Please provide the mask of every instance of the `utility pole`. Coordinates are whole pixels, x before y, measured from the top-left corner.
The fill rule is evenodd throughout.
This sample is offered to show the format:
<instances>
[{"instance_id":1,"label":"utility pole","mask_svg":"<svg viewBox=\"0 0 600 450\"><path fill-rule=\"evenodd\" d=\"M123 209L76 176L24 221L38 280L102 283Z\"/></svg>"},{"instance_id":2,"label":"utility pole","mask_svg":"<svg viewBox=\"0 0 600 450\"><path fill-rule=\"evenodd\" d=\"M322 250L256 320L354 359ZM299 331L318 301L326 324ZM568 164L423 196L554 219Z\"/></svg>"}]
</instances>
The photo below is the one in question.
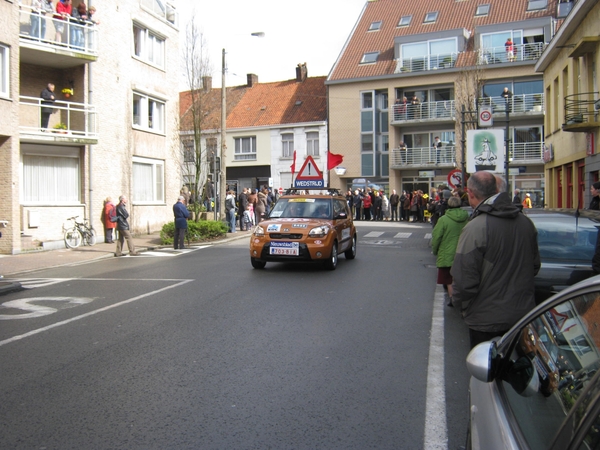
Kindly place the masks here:
<instances>
[{"instance_id":1,"label":"utility pole","mask_svg":"<svg viewBox=\"0 0 600 450\"><path fill-rule=\"evenodd\" d=\"M226 54L225 49L222 49L222 71L221 94L221 132L220 161L220 165L218 179L218 188L216 196L215 208L218 204L219 218L222 218L222 212L225 211L226 183L226 118L227 114L226 107Z\"/></svg>"}]
</instances>

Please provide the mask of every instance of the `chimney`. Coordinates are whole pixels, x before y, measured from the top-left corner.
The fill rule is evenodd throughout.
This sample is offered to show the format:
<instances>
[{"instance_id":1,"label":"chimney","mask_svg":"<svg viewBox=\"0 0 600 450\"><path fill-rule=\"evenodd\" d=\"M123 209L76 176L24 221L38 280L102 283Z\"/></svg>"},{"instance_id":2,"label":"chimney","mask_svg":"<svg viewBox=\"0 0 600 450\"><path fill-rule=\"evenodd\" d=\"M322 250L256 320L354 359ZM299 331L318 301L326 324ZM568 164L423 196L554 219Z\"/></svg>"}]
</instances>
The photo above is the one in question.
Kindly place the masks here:
<instances>
[{"instance_id":1,"label":"chimney","mask_svg":"<svg viewBox=\"0 0 600 450\"><path fill-rule=\"evenodd\" d=\"M253 85L258 83L258 76L254 74L247 74L247 86L251 88Z\"/></svg>"},{"instance_id":2,"label":"chimney","mask_svg":"<svg viewBox=\"0 0 600 450\"><path fill-rule=\"evenodd\" d=\"M202 85L204 92L208 93L209 92L211 91L212 87L212 77L210 76L203 76L202 79Z\"/></svg>"},{"instance_id":3,"label":"chimney","mask_svg":"<svg viewBox=\"0 0 600 450\"><path fill-rule=\"evenodd\" d=\"M307 67L306 63L301 63L297 65L296 70L296 82L304 82L307 77Z\"/></svg>"}]
</instances>

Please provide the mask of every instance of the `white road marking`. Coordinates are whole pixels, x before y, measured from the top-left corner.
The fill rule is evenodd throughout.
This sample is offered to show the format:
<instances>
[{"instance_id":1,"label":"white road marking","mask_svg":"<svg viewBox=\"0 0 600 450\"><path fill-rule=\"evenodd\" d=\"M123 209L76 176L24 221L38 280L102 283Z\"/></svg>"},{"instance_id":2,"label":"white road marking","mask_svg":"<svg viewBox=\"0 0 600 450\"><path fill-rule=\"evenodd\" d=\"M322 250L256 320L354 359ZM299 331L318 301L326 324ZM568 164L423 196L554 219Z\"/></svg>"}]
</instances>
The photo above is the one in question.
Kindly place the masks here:
<instances>
[{"instance_id":1,"label":"white road marking","mask_svg":"<svg viewBox=\"0 0 600 450\"><path fill-rule=\"evenodd\" d=\"M444 358L444 291L441 285L437 285L434 297L428 361L426 404L426 413L424 437L424 448L429 450L433 449L448 450L445 389Z\"/></svg>"},{"instance_id":2,"label":"white road marking","mask_svg":"<svg viewBox=\"0 0 600 450\"><path fill-rule=\"evenodd\" d=\"M92 302L94 298L62 297L34 297L32 298L27 298L10 301L1 304L0 308L6 308L17 309L31 312L24 314L0 314L0 320L12 320L25 319L39 317L55 313L58 309L46 306L31 304L31 302L53 301L66 303L66 308Z\"/></svg>"},{"instance_id":3,"label":"white road marking","mask_svg":"<svg viewBox=\"0 0 600 450\"><path fill-rule=\"evenodd\" d=\"M363 237L370 238L374 238L379 237L384 234L384 232L380 232L372 231L368 233Z\"/></svg>"},{"instance_id":4,"label":"white road marking","mask_svg":"<svg viewBox=\"0 0 600 450\"><path fill-rule=\"evenodd\" d=\"M71 280L71 278L33 278L29 279L19 279L13 280L20 283L24 289L32 289L49 286L55 284Z\"/></svg>"},{"instance_id":5,"label":"white road marking","mask_svg":"<svg viewBox=\"0 0 600 450\"><path fill-rule=\"evenodd\" d=\"M100 313L156 294L170 289L178 287L193 281L191 278L186 280L177 280L181 282L165 287L113 304L63 321L62 321L19 335L0 341L0 347L19 340L68 324ZM153 280L156 281L164 281L162 280Z\"/></svg>"},{"instance_id":6,"label":"white road marking","mask_svg":"<svg viewBox=\"0 0 600 450\"><path fill-rule=\"evenodd\" d=\"M432 233L426 233L424 237L424 239L431 239L432 237Z\"/></svg>"},{"instance_id":7,"label":"white road marking","mask_svg":"<svg viewBox=\"0 0 600 450\"><path fill-rule=\"evenodd\" d=\"M402 239L406 239L411 237L412 233L407 233L399 232L393 237L395 238Z\"/></svg>"}]
</instances>

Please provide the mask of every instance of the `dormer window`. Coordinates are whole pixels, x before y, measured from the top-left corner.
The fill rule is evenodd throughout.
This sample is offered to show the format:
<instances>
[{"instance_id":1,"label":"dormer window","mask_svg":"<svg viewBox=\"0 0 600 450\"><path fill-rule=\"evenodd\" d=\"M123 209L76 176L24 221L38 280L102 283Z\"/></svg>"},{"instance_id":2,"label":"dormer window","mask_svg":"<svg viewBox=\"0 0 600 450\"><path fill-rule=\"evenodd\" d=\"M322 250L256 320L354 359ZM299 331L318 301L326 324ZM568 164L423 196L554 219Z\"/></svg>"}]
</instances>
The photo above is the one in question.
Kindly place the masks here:
<instances>
[{"instance_id":1,"label":"dormer window","mask_svg":"<svg viewBox=\"0 0 600 450\"><path fill-rule=\"evenodd\" d=\"M475 16L486 16L489 14L490 8L490 4L485 4L481 5L478 5L476 11Z\"/></svg>"},{"instance_id":2,"label":"dormer window","mask_svg":"<svg viewBox=\"0 0 600 450\"><path fill-rule=\"evenodd\" d=\"M409 16L402 16L398 24L398 27L402 27L409 26L411 22L412 18L412 15L407 15Z\"/></svg>"},{"instance_id":3,"label":"dormer window","mask_svg":"<svg viewBox=\"0 0 600 450\"><path fill-rule=\"evenodd\" d=\"M380 30L380 29L382 25L382 21L375 21L377 22L372 22L369 28L369 31L376 31Z\"/></svg>"},{"instance_id":4,"label":"dormer window","mask_svg":"<svg viewBox=\"0 0 600 450\"><path fill-rule=\"evenodd\" d=\"M437 20L438 12L436 11L434 12L428 12L425 17L424 23L433 23Z\"/></svg>"},{"instance_id":5,"label":"dormer window","mask_svg":"<svg viewBox=\"0 0 600 450\"><path fill-rule=\"evenodd\" d=\"M379 52L368 52L363 55L363 56L360 63L365 64L376 63L378 58Z\"/></svg>"},{"instance_id":6,"label":"dormer window","mask_svg":"<svg viewBox=\"0 0 600 450\"><path fill-rule=\"evenodd\" d=\"M534 11L546 9L548 5L548 0L529 0L528 4L527 11Z\"/></svg>"}]
</instances>

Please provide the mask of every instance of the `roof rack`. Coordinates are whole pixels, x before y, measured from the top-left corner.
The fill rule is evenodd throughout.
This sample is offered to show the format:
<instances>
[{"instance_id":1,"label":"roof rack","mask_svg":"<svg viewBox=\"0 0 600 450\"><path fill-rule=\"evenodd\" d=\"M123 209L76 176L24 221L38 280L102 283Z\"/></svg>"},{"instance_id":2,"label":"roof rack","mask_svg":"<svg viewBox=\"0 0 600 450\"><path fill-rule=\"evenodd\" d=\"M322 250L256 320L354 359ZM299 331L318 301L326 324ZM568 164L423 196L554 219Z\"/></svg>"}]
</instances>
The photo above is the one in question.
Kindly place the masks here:
<instances>
[{"instance_id":1,"label":"roof rack","mask_svg":"<svg viewBox=\"0 0 600 450\"><path fill-rule=\"evenodd\" d=\"M336 196L340 196L341 194L340 189L336 188L331 188L328 187L324 188L315 188L305 189L289 188L285 190L284 195L306 195L310 191L325 191L325 195Z\"/></svg>"}]
</instances>

